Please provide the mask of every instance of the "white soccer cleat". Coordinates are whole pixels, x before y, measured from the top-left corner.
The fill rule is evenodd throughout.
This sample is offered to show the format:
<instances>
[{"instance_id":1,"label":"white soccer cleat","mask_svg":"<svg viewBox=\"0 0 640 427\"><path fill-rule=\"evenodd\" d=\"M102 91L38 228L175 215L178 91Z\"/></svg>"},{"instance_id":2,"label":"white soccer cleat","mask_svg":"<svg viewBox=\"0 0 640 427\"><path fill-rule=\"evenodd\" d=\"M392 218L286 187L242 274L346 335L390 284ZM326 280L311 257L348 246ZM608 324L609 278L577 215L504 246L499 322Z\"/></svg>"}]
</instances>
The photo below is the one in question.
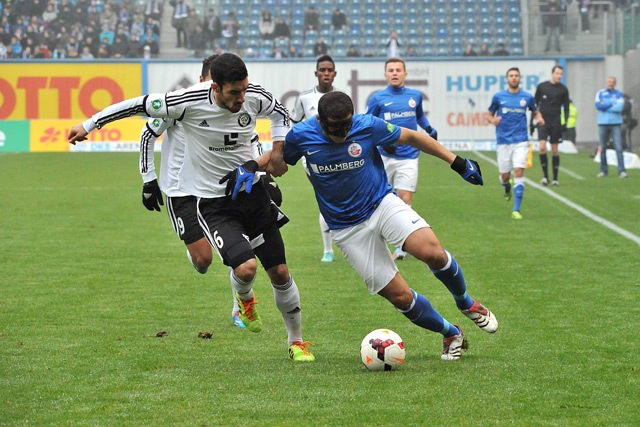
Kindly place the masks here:
<instances>
[{"instance_id":1,"label":"white soccer cleat","mask_svg":"<svg viewBox=\"0 0 640 427\"><path fill-rule=\"evenodd\" d=\"M498 322L493 313L477 301L475 301L469 309L461 310L461 312L475 323L480 328L486 332L491 333L495 333L498 328Z\"/></svg>"},{"instance_id":2,"label":"white soccer cleat","mask_svg":"<svg viewBox=\"0 0 640 427\"><path fill-rule=\"evenodd\" d=\"M459 360L461 357L461 353L464 348L465 351L468 347L468 344L460 327L453 325L457 327L461 334L448 337L443 339L443 352L441 356L441 360L446 361L450 361Z\"/></svg>"}]
</instances>

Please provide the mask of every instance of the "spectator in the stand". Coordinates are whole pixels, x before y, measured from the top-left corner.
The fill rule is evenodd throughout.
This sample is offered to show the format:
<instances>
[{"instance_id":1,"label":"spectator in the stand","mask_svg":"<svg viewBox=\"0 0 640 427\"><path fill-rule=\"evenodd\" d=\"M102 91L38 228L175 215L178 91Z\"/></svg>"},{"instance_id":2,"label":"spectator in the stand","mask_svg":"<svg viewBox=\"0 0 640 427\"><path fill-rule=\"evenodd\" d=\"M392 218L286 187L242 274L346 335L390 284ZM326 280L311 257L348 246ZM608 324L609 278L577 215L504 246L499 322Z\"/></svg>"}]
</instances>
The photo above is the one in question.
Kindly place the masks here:
<instances>
[{"instance_id":1,"label":"spectator in the stand","mask_svg":"<svg viewBox=\"0 0 640 427\"><path fill-rule=\"evenodd\" d=\"M35 48L33 57L36 59L49 59L48 53L48 49L46 52L43 50L41 45L39 45L35 47Z\"/></svg>"},{"instance_id":2,"label":"spectator in the stand","mask_svg":"<svg viewBox=\"0 0 640 427\"><path fill-rule=\"evenodd\" d=\"M192 49L194 49L191 43L193 36L196 32L196 29L198 25L202 26L202 22L197 14L195 9L190 9L184 25L185 31L187 35L187 38L185 47ZM204 56L204 51L202 54L196 55L196 57Z\"/></svg>"},{"instance_id":3,"label":"spectator in the stand","mask_svg":"<svg viewBox=\"0 0 640 427\"><path fill-rule=\"evenodd\" d=\"M110 49L109 45L105 43L101 43L99 47L98 48L98 53L97 58L101 59L110 58Z\"/></svg>"},{"instance_id":4,"label":"spectator in the stand","mask_svg":"<svg viewBox=\"0 0 640 427\"><path fill-rule=\"evenodd\" d=\"M53 52L53 59L64 59L66 56L66 47L68 39L69 38L65 38L62 32L57 32Z\"/></svg>"},{"instance_id":5,"label":"spectator in the stand","mask_svg":"<svg viewBox=\"0 0 640 427\"><path fill-rule=\"evenodd\" d=\"M98 44L96 40L91 36L88 36L83 39L82 44L81 51L84 51L84 47L87 47L93 57L97 57Z\"/></svg>"},{"instance_id":6,"label":"spectator in the stand","mask_svg":"<svg viewBox=\"0 0 640 427\"><path fill-rule=\"evenodd\" d=\"M129 33L132 34L136 34L139 36L145 33L145 24L143 20L143 18L141 14L135 14L133 17L133 21L129 29ZM152 19L151 17L152 21L153 23L153 17Z\"/></svg>"},{"instance_id":7,"label":"spectator in the stand","mask_svg":"<svg viewBox=\"0 0 640 427\"><path fill-rule=\"evenodd\" d=\"M143 28L143 32L140 34L146 34L150 29L155 35L159 36L160 34L160 29L158 25L154 19L150 17L147 17L146 21Z\"/></svg>"},{"instance_id":8,"label":"spectator in the stand","mask_svg":"<svg viewBox=\"0 0 640 427\"><path fill-rule=\"evenodd\" d=\"M86 60L88 60L95 59L94 55L91 52L88 46L87 47L86 45L82 47L82 51L80 55L80 58Z\"/></svg>"},{"instance_id":9,"label":"spectator in the stand","mask_svg":"<svg viewBox=\"0 0 640 427\"><path fill-rule=\"evenodd\" d=\"M309 6L304 15L304 27L305 31L318 31L320 27L320 16L313 5Z\"/></svg>"},{"instance_id":10,"label":"spectator in the stand","mask_svg":"<svg viewBox=\"0 0 640 427\"><path fill-rule=\"evenodd\" d=\"M196 26L195 32L191 36L191 47L194 51L194 57L201 57L205 56L205 52L208 47L208 33L206 33L201 23Z\"/></svg>"},{"instance_id":11,"label":"spectator in the stand","mask_svg":"<svg viewBox=\"0 0 640 427\"><path fill-rule=\"evenodd\" d=\"M390 34L386 42L387 53L387 57L392 58L400 57L400 48L402 44L397 33L394 29Z\"/></svg>"},{"instance_id":12,"label":"spectator in the stand","mask_svg":"<svg viewBox=\"0 0 640 427\"><path fill-rule=\"evenodd\" d=\"M116 36L113 43L111 47L111 56L116 59L126 58L127 49L127 45L124 40L120 36Z\"/></svg>"},{"instance_id":13,"label":"spectator in the stand","mask_svg":"<svg viewBox=\"0 0 640 427\"><path fill-rule=\"evenodd\" d=\"M482 43L480 47L480 49L478 53L478 56L490 56L491 54L490 50L489 52L488 44L486 43Z\"/></svg>"},{"instance_id":14,"label":"spectator in the stand","mask_svg":"<svg viewBox=\"0 0 640 427\"><path fill-rule=\"evenodd\" d=\"M251 59L256 58L256 55L254 49L250 47L247 47L244 57L246 59Z\"/></svg>"},{"instance_id":15,"label":"spectator in the stand","mask_svg":"<svg viewBox=\"0 0 640 427\"><path fill-rule=\"evenodd\" d=\"M276 45L271 55L271 58L278 59L286 58L288 57L286 53L287 52L282 51L282 48L278 45Z\"/></svg>"},{"instance_id":16,"label":"spectator in the stand","mask_svg":"<svg viewBox=\"0 0 640 427\"><path fill-rule=\"evenodd\" d=\"M276 24L275 26L273 36L274 34L274 38L290 38L291 35L289 27L286 23L283 18L279 18L276 20Z\"/></svg>"},{"instance_id":17,"label":"spectator in the stand","mask_svg":"<svg viewBox=\"0 0 640 427\"><path fill-rule=\"evenodd\" d=\"M345 14L338 8L336 8L333 13L332 16L331 22L334 30L342 30L347 24L347 22Z\"/></svg>"},{"instance_id":18,"label":"spectator in the stand","mask_svg":"<svg viewBox=\"0 0 640 427\"><path fill-rule=\"evenodd\" d=\"M55 4L53 3L49 3L46 8L46 9L42 14L42 22L45 27L50 27L57 18L57 12L55 9Z\"/></svg>"},{"instance_id":19,"label":"spectator in the stand","mask_svg":"<svg viewBox=\"0 0 640 427\"><path fill-rule=\"evenodd\" d=\"M263 9L261 15L258 26L261 37L266 40L270 40L274 38L275 24L275 19L270 11L266 9Z\"/></svg>"},{"instance_id":20,"label":"spectator in the stand","mask_svg":"<svg viewBox=\"0 0 640 427\"><path fill-rule=\"evenodd\" d=\"M237 19L233 11L229 11L228 15L223 24L222 36L224 37L226 44L227 50L231 51L235 50L237 46L238 34L240 27L239 21Z\"/></svg>"},{"instance_id":21,"label":"spectator in the stand","mask_svg":"<svg viewBox=\"0 0 640 427\"><path fill-rule=\"evenodd\" d=\"M494 56L509 56L510 54L508 50L506 48L504 43L498 43L497 46L496 50L493 53Z\"/></svg>"},{"instance_id":22,"label":"spectator in the stand","mask_svg":"<svg viewBox=\"0 0 640 427\"><path fill-rule=\"evenodd\" d=\"M0 39L0 59L7 59L7 47L2 39Z\"/></svg>"},{"instance_id":23,"label":"spectator in the stand","mask_svg":"<svg viewBox=\"0 0 640 427\"><path fill-rule=\"evenodd\" d=\"M73 47L72 47L68 49L66 55L66 59L79 59L79 54L78 50Z\"/></svg>"},{"instance_id":24,"label":"spectator in the stand","mask_svg":"<svg viewBox=\"0 0 640 427\"><path fill-rule=\"evenodd\" d=\"M106 38L109 45L113 44L114 38L115 38L115 34L113 30L106 24L104 25L103 25L101 33L99 34L99 38L102 42Z\"/></svg>"},{"instance_id":25,"label":"spectator in the stand","mask_svg":"<svg viewBox=\"0 0 640 427\"><path fill-rule=\"evenodd\" d=\"M414 46L410 46L407 51L407 52L405 56L410 57L417 57L418 55L416 51Z\"/></svg>"},{"instance_id":26,"label":"spectator in the stand","mask_svg":"<svg viewBox=\"0 0 640 427\"><path fill-rule=\"evenodd\" d=\"M150 56L150 57L155 58L158 56L159 52L159 45L157 41L156 41L152 38L148 38L144 41L143 50L143 58L144 56L144 52L149 52Z\"/></svg>"},{"instance_id":27,"label":"spectator in the stand","mask_svg":"<svg viewBox=\"0 0 640 427\"><path fill-rule=\"evenodd\" d=\"M348 48L346 54L347 57L359 57L360 55L355 44L351 44Z\"/></svg>"},{"instance_id":28,"label":"spectator in the stand","mask_svg":"<svg viewBox=\"0 0 640 427\"><path fill-rule=\"evenodd\" d=\"M322 55L326 55L328 52L328 47L324 40L322 36L319 36L316 41L316 42L313 46L313 53L315 57L321 56Z\"/></svg>"},{"instance_id":29,"label":"spectator in the stand","mask_svg":"<svg viewBox=\"0 0 640 427\"><path fill-rule=\"evenodd\" d=\"M463 56L468 57L473 57L478 56L477 52L474 50L473 45L472 43L468 43L465 48L463 54Z\"/></svg>"},{"instance_id":30,"label":"spectator in the stand","mask_svg":"<svg viewBox=\"0 0 640 427\"><path fill-rule=\"evenodd\" d=\"M118 18L116 14L112 9L109 3L104 4L104 9L100 17L99 23L103 29L105 25L114 30L118 22Z\"/></svg>"},{"instance_id":31,"label":"spectator in the stand","mask_svg":"<svg viewBox=\"0 0 640 427\"><path fill-rule=\"evenodd\" d=\"M140 36L140 41L144 44L149 44L152 48L152 54L154 49L153 50L152 42L159 46L159 36L156 34L151 30L147 30L147 31L141 38Z\"/></svg>"},{"instance_id":32,"label":"spectator in the stand","mask_svg":"<svg viewBox=\"0 0 640 427\"><path fill-rule=\"evenodd\" d=\"M205 19L205 30L208 36L209 40L209 47L214 48L217 44L222 35L222 24L219 16L215 12L214 8L209 8L208 13Z\"/></svg>"},{"instance_id":33,"label":"spectator in the stand","mask_svg":"<svg viewBox=\"0 0 640 427\"><path fill-rule=\"evenodd\" d=\"M549 0L543 10L546 26L547 36L545 48L545 52L549 51L551 47L552 37L554 40L555 50L560 53L560 35L564 12L562 7L557 0Z\"/></svg>"},{"instance_id":34,"label":"spectator in the stand","mask_svg":"<svg viewBox=\"0 0 640 427\"><path fill-rule=\"evenodd\" d=\"M171 25L176 31L177 42L176 47L186 47L187 43L187 34L185 30L185 25L186 19L189 15L188 11L188 7L185 0L176 0L172 17Z\"/></svg>"},{"instance_id":35,"label":"spectator in the stand","mask_svg":"<svg viewBox=\"0 0 640 427\"><path fill-rule=\"evenodd\" d=\"M146 5L145 10L144 12L145 16L149 16L156 20L159 20L161 15L161 9L160 0L146 0Z\"/></svg>"},{"instance_id":36,"label":"spectator in the stand","mask_svg":"<svg viewBox=\"0 0 640 427\"><path fill-rule=\"evenodd\" d=\"M127 45L127 57L132 58L141 58L143 51L143 44L140 40L138 34L132 34Z\"/></svg>"},{"instance_id":37,"label":"spectator in the stand","mask_svg":"<svg viewBox=\"0 0 640 427\"><path fill-rule=\"evenodd\" d=\"M590 24L589 15L590 11L589 11L591 0L577 0L577 6L579 10L581 21L581 29L584 33L589 34L590 32Z\"/></svg>"},{"instance_id":38,"label":"spectator in the stand","mask_svg":"<svg viewBox=\"0 0 640 427\"><path fill-rule=\"evenodd\" d=\"M374 55L371 49L365 49L364 53L364 57L374 57Z\"/></svg>"},{"instance_id":39,"label":"spectator in the stand","mask_svg":"<svg viewBox=\"0 0 640 427\"><path fill-rule=\"evenodd\" d=\"M302 52L299 51L296 45L292 43L291 45L290 43L288 50L288 54L289 58L302 58L303 56Z\"/></svg>"},{"instance_id":40,"label":"spectator in the stand","mask_svg":"<svg viewBox=\"0 0 640 427\"><path fill-rule=\"evenodd\" d=\"M130 37L130 34L120 25L118 25L116 32L115 37L121 37L122 41L126 44L128 41Z\"/></svg>"},{"instance_id":41,"label":"spectator in the stand","mask_svg":"<svg viewBox=\"0 0 640 427\"><path fill-rule=\"evenodd\" d=\"M66 47L66 51L69 52L70 50L74 50L79 53L80 48L80 44L78 40L74 37L70 36L67 42Z\"/></svg>"}]
</instances>

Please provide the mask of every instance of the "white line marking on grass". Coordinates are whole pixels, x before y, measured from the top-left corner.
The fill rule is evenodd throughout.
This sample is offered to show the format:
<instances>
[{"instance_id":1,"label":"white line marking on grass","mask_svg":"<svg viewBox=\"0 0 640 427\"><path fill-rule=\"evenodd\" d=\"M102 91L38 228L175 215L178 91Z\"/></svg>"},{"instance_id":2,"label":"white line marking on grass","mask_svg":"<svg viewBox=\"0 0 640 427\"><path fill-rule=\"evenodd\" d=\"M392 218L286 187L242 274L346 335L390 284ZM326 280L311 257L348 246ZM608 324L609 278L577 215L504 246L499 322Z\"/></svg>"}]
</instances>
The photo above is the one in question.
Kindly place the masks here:
<instances>
[{"instance_id":1,"label":"white line marking on grass","mask_svg":"<svg viewBox=\"0 0 640 427\"><path fill-rule=\"evenodd\" d=\"M560 167L560 170L564 173L578 180L583 180L586 178L582 176L563 167Z\"/></svg>"},{"instance_id":2,"label":"white line marking on grass","mask_svg":"<svg viewBox=\"0 0 640 427\"><path fill-rule=\"evenodd\" d=\"M550 196L581 213L590 219L621 235L622 236L631 240L640 245L640 237L595 214L579 205L547 188L540 185L525 177L525 181L527 185L538 189ZM493 159L484 155L480 152L474 150L474 154L497 167L497 162Z\"/></svg>"}]
</instances>

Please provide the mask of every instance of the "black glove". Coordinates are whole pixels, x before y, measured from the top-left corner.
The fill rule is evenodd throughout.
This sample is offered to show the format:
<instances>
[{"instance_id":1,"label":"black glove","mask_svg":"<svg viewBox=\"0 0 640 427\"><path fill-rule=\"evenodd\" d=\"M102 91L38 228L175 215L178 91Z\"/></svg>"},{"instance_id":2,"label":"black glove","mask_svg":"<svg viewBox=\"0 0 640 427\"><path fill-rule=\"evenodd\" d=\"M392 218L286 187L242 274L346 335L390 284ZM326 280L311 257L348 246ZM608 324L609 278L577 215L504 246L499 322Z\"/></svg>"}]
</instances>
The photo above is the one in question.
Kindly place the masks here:
<instances>
[{"instance_id":1,"label":"black glove","mask_svg":"<svg viewBox=\"0 0 640 427\"><path fill-rule=\"evenodd\" d=\"M261 180L271 199L279 208L282 204L283 198L282 193L280 189L275 180L268 174L262 176Z\"/></svg>"},{"instance_id":2,"label":"black glove","mask_svg":"<svg viewBox=\"0 0 640 427\"><path fill-rule=\"evenodd\" d=\"M530 136L533 136L534 133L536 128L536 127L537 126L532 123L530 123L529 128Z\"/></svg>"},{"instance_id":3,"label":"black glove","mask_svg":"<svg viewBox=\"0 0 640 427\"><path fill-rule=\"evenodd\" d=\"M438 131L430 126L428 126L425 130L427 134L437 141L438 138Z\"/></svg>"},{"instance_id":4,"label":"black glove","mask_svg":"<svg viewBox=\"0 0 640 427\"><path fill-rule=\"evenodd\" d=\"M162 193L159 187L158 183L156 179L152 180L143 184L142 197L142 203L148 210L153 211L153 210L160 211L160 206L164 205L163 200Z\"/></svg>"},{"instance_id":5,"label":"black glove","mask_svg":"<svg viewBox=\"0 0 640 427\"><path fill-rule=\"evenodd\" d=\"M397 150L397 148L395 144L393 144L391 145L382 147L383 151L390 155L395 155Z\"/></svg>"},{"instance_id":6,"label":"black glove","mask_svg":"<svg viewBox=\"0 0 640 427\"><path fill-rule=\"evenodd\" d=\"M469 159L464 159L458 156L457 155L450 167L455 171L463 177L466 181L475 185L483 185L483 180L479 164L475 160Z\"/></svg>"},{"instance_id":7,"label":"black glove","mask_svg":"<svg viewBox=\"0 0 640 427\"><path fill-rule=\"evenodd\" d=\"M242 186L244 184L246 193L250 193L252 188L254 177L259 168L258 163L254 160L250 160L227 174L219 181L219 184L227 183L225 191L226 196L232 195L232 200L236 199Z\"/></svg>"}]
</instances>

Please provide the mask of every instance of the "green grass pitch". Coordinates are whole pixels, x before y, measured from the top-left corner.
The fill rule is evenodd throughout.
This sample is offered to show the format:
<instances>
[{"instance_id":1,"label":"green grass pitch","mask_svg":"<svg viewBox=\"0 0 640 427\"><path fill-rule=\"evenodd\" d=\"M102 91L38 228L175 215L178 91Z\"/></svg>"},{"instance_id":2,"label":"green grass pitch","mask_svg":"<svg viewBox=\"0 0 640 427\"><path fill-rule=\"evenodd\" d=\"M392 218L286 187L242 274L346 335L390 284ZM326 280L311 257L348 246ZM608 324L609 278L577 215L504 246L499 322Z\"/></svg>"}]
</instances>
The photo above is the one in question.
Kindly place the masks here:
<instances>
[{"instance_id":1,"label":"green grass pitch","mask_svg":"<svg viewBox=\"0 0 640 427\"><path fill-rule=\"evenodd\" d=\"M264 271L259 272L255 287L265 328L259 335L235 329L230 322L231 294L226 270L216 258L208 274L199 276L186 259L184 246L173 233L166 213L148 212L140 203L141 180L137 172L137 154L58 153L0 155L0 426L398 426L640 426L640 321L640 247L632 236L640 236L640 172L631 169L629 179L595 179L598 167L586 153L562 156L561 188L550 190L630 233L626 238L530 184L526 189L521 221L510 220L511 205L502 199L495 165L480 158L486 186L471 187L439 160L422 155L419 188L412 206L424 216L464 270L470 294L495 311L501 328L494 336L481 331L459 313L446 289L414 258L398 264L411 286L428 297L446 318L463 326L471 346L459 363L440 362L441 336L415 327L381 298L372 296L339 252L333 264L320 264L321 242L313 193L299 165L278 181L284 193L284 210L292 220L283 230L290 268L302 295L304 338L314 342L315 363L296 365L287 359L285 330ZM359 360L359 342L371 329L391 328L404 338L408 360L398 372L368 372ZM537 183L541 176L537 163L525 176ZM202 331L212 332L212 339L197 338Z\"/></svg>"}]
</instances>

